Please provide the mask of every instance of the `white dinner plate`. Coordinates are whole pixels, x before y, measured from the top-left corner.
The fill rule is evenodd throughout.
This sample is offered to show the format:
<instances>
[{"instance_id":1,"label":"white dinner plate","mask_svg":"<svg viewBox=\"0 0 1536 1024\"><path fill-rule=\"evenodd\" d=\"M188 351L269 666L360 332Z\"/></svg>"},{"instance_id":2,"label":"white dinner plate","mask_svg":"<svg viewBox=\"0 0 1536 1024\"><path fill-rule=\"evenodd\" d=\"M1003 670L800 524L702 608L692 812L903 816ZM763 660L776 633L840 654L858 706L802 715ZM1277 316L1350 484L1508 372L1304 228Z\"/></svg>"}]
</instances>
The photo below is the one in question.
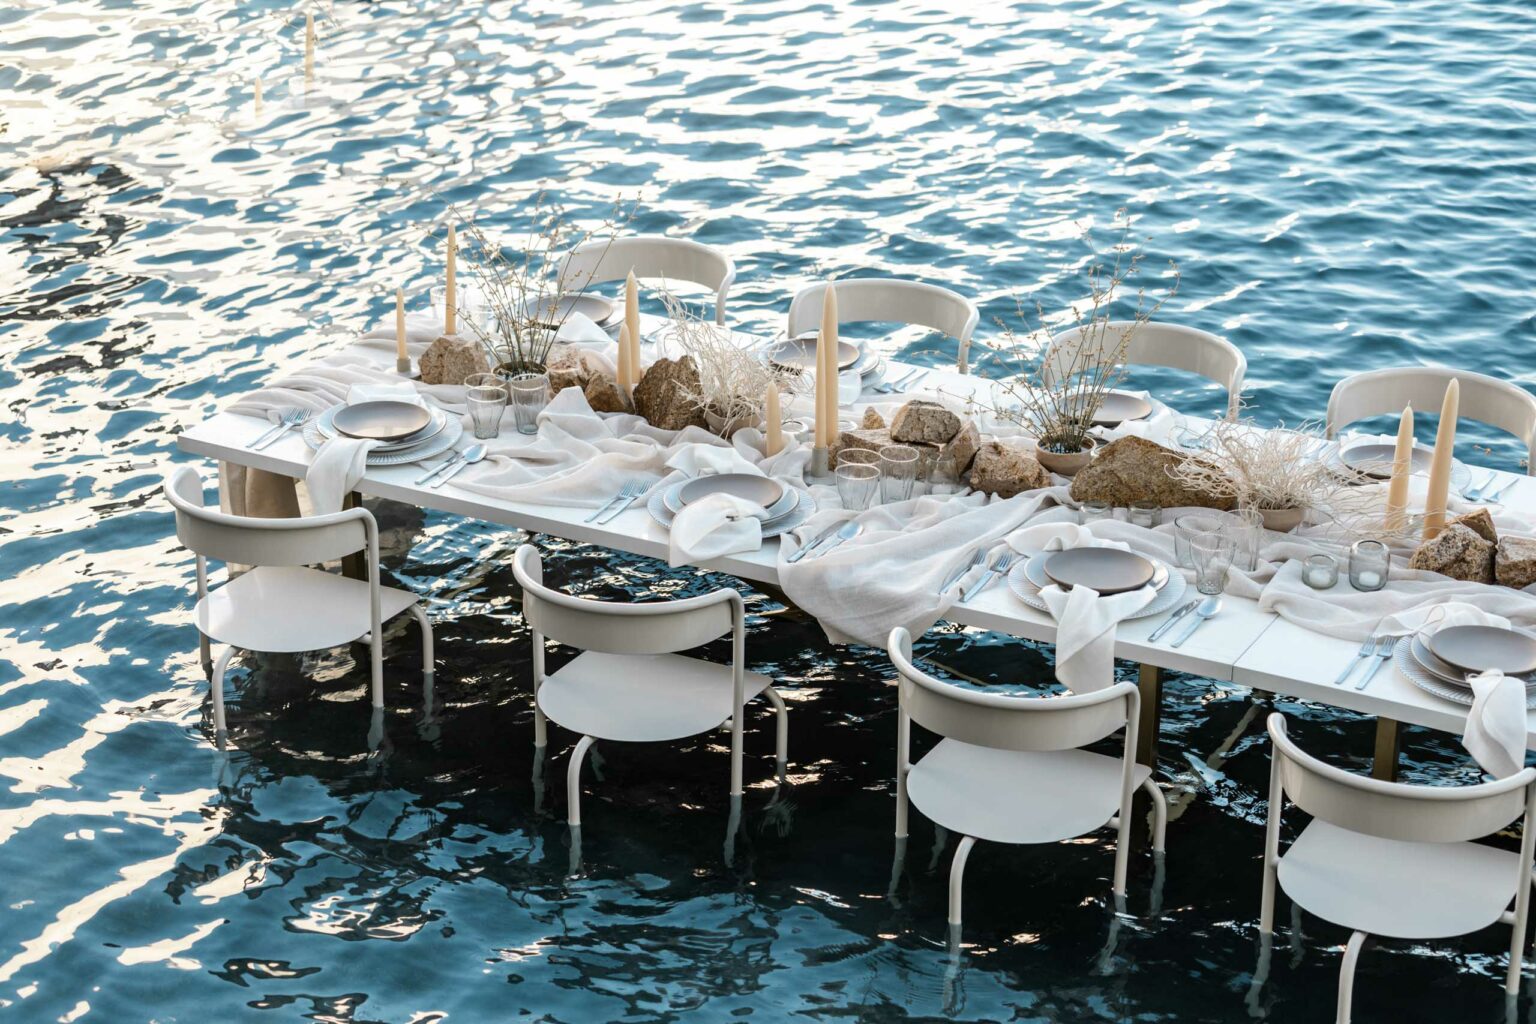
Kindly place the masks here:
<instances>
[{"instance_id":1,"label":"white dinner plate","mask_svg":"<svg viewBox=\"0 0 1536 1024\"><path fill-rule=\"evenodd\" d=\"M1167 566L1156 560L1152 560L1157 571L1153 577L1156 586L1159 573L1165 579L1156 596L1148 605L1126 617L1126 621L1144 618L1170 611L1182 601L1187 590L1188 584L1182 573L1170 572ZM1032 608L1049 614L1049 609L1039 592L1040 588L1033 583L1029 571L1030 566L1036 562L1044 562L1041 558L1035 557L1014 566L1008 576L1008 584L1012 592L1025 604Z\"/></svg>"},{"instance_id":2,"label":"white dinner plate","mask_svg":"<svg viewBox=\"0 0 1536 1024\"><path fill-rule=\"evenodd\" d=\"M445 414L444 428L434 436L420 444L399 450L387 450L381 447L370 452L367 464L371 466L386 466L405 465L443 453L451 449L462 436L464 429L459 417ZM311 420L304 426L303 438L311 448L317 450L329 437L320 431L321 416Z\"/></svg>"},{"instance_id":3,"label":"white dinner plate","mask_svg":"<svg viewBox=\"0 0 1536 1024\"><path fill-rule=\"evenodd\" d=\"M797 527L806 521L818 509L815 502L808 491L792 488L787 488L795 494L797 503L791 511L775 522L763 522L762 535L764 539L776 537ZM675 516L664 506L662 493L658 491L652 493L647 503L647 509L655 520L662 526L670 529Z\"/></svg>"},{"instance_id":4,"label":"white dinner plate","mask_svg":"<svg viewBox=\"0 0 1536 1024\"><path fill-rule=\"evenodd\" d=\"M1473 704L1472 690L1443 681L1424 670L1412 654L1412 637L1406 636L1399 639L1393 650L1392 659L1399 673L1412 684L1426 692L1456 704L1469 707ZM1528 709L1536 708L1536 690L1527 688L1526 705Z\"/></svg>"},{"instance_id":5,"label":"white dinner plate","mask_svg":"<svg viewBox=\"0 0 1536 1024\"><path fill-rule=\"evenodd\" d=\"M449 417L444 410L432 408L430 421L423 429L397 442L382 444L374 449L374 454L385 454L414 448L424 444L446 428ZM334 425L334 416L345 406L337 405L327 410L318 417L318 425L321 436L327 439L338 436L339 432Z\"/></svg>"}]
</instances>

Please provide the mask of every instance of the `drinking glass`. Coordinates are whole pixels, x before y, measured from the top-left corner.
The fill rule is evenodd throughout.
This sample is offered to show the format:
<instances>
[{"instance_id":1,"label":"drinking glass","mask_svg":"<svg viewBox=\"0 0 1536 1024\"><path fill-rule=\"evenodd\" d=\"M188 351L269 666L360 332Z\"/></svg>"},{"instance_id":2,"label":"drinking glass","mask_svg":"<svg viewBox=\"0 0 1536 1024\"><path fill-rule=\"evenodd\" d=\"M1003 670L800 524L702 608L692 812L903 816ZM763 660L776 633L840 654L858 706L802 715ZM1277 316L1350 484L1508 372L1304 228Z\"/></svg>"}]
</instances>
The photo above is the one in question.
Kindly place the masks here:
<instances>
[{"instance_id":1,"label":"drinking glass","mask_svg":"<svg viewBox=\"0 0 1536 1024\"><path fill-rule=\"evenodd\" d=\"M1315 554L1307 557L1303 563L1302 574L1303 583L1314 589L1321 590L1331 589L1338 582L1338 561L1332 556L1325 554Z\"/></svg>"},{"instance_id":2,"label":"drinking glass","mask_svg":"<svg viewBox=\"0 0 1536 1024\"><path fill-rule=\"evenodd\" d=\"M1204 596L1219 596L1225 589L1234 554L1235 547L1232 538L1219 532L1196 534L1189 539L1189 549L1196 575L1196 590Z\"/></svg>"},{"instance_id":3,"label":"drinking glass","mask_svg":"<svg viewBox=\"0 0 1536 1024\"><path fill-rule=\"evenodd\" d=\"M906 500L912 496L916 480L920 453L909 445L887 445L880 450L880 463L882 498L886 502Z\"/></svg>"},{"instance_id":4,"label":"drinking glass","mask_svg":"<svg viewBox=\"0 0 1536 1024\"><path fill-rule=\"evenodd\" d=\"M491 373L477 373L466 378L466 403L472 424L474 437L481 439L496 438L499 434L500 423L508 400L508 392L505 381Z\"/></svg>"},{"instance_id":5,"label":"drinking glass","mask_svg":"<svg viewBox=\"0 0 1536 1024\"><path fill-rule=\"evenodd\" d=\"M845 463L838 466L835 473L836 485L840 501L846 510L861 511L870 508L881 482L881 471L879 467L870 465Z\"/></svg>"},{"instance_id":6,"label":"drinking glass","mask_svg":"<svg viewBox=\"0 0 1536 1024\"><path fill-rule=\"evenodd\" d=\"M507 384L518 432L524 434L536 434L538 429L538 417L550 400L550 383L547 374L523 373L510 378Z\"/></svg>"},{"instance_id":7,"label":"drinking glass","mask_svg":"<svg viewBox=\"0 0 1536 1024\"><path fill-rule=\"evenodd\" d=\"M1236 551L1233 565L1241 571L1250 572L1256 571L1265 532L1263 514L1259 510L1251 508L1241 508L1232 513L1229 531L1234 540Z\"/></svg>"},{"instance_id":8,"label":"drinking glass","mask_svg":"<svg viewBox=\"0 0 1536 1024\"><path fill-rule=\"evenodd\" d=\"M1390 552L1386 544L1378 540L1366 539L1357 542L1350 547L1348 569L1349 582L1354 589L1367 592L1379 590L1385 586L1390 566Z\"/></svg>"},{"instance_id":9,"label":"drinking glass","mask_svg":"<svg viewBox=\"0 0 1536 1024\"><path fill-rule=\"evenodd\" d=\"M840 406L850 406L857 402L861 396L863 388L862 375L856 371L850 370L839 371L837 380L838 402Z\"/></svg>"},{"instance_id":10,"label":"drinking glass","mask_svg":"<svg viewBox=\"0 0 1536 1024\"><path fill-rule=\"evenodd\" d=\"M482 290L476 285L466 282L461 279L457 285L456 303L457 307L456 316L459 322L471 318L483 328L488 327L491 319L489 308L490 304ZM445 322L446 288L441 286L429 289L429 299L432 316L441 322ZM460 336L471 335L470 330L456 324L456 329Z\"/></svg>"},{"instance_id":11,"label":"drinking glass","mask_svg":"<svg viewBox=\"0 0 1536 1024\"><path fill-rule=\"evenodd\" d=\"M931 495L945 495L957 493L961 490L960 473L957 459L952 455L942 455L932 460L928 473L928 490Z\"/></svg>"},{"instance_id":12,"label":"drinking glass","mask_svg":"<svg viewBox=\"0 0 1536 1024\"><path fill-rule=\"evenodd\" d=\"M869 449L853 448L844 448L838 455L838 465L859 465L880 466L880 453Z\"/></svg>"},{"instance_id":13,"label":"drinking glass","mask_svg":"<svg viewBox=\"0 0 1536 1024\"><path fill-rule=\"evenodd\" d=\"M1188 513L1175 519L1175 557L1180 567L1187 568L1195 568L1190 551L1190 541L1197 536L1213 533L1219 533L1228 525L1228 518L1214 513Z\"/></svg>"},{"instance_id":14,"label":"drinking glass","mask_svg":"<svg viewBox=\"0 0 1536 1024\"><path fill-rule=\"evenodd\" d=\"M1133 525L1151 529L1160 525L1162 514L1161 506L1154 502L1146 501L1135 501L1129 506L1128 515L1128 521Z\"/></svg>"},{"instance_id":15,"label":"drinking glass","mask_svg":"<svg viewBox=\"0 0 1536 1024\"><path fill-rule=\"evenodd\" d=\"M1080 520L1084 525L1094 521L1112 519L1113 515L1113 508L1108 502L1100 501L1089 501L1081 503Z\"/></svg>"}]
</instances>

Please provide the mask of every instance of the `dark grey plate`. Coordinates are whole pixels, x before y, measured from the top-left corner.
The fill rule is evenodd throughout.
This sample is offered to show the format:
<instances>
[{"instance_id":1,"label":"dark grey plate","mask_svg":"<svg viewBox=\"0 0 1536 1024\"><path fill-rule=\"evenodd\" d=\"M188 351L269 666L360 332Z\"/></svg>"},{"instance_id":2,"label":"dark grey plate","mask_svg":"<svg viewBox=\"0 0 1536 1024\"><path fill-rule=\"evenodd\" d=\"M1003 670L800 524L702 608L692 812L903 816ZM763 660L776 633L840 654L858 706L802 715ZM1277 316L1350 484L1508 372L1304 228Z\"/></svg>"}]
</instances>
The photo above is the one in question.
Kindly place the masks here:
<instances>
[{"instance_id":1,"label":"dark grey plate","mask_svg":"<svg viewBox=\"0 0 1536 1024\"><path fill-rule=\"evenodd\" d=\"M1378 479L1387 479L1391 477L1396 450L1395 444L1381 443L1362 443L1343 449L1340 453L1340 461L1349 468ZM1411 471L1415 473L1428 472L1433 456L1432 449L1416 446L1411 452Z\"/></svg>"},{"instance_id":2,"label":"dark grey plate","mask_svg":"<svg viewBox=\"0 0 1536 1024\"><path fill-rule=\"evenodd\" d=\"M817 335L813 333L778 342L769 348L766 356L771 362L784 367L808 371L814 370L816 363ZM859 346L839 339L837 356L839 370L849 368L859 361L860 351Z\"/></svg>"},{"instance_id":3,"label":"dark grey plate","mask_svg":"<svg viewBox=\"0 0 1536 1024\"><path fill-rule=\"evenodd\" d=\"M541 296L533 300L535 311L551 322L561 322L573 312L579 312L591 319L600 326L604 327L617 320L623 314L620 305L612 300L591 292L568 294L555 297Z\"/></svg>"},{"instance_id":4,"label":"dark grey plate","mask_svg":"<svg viewBox=\"0 0 1536 1024\"><path fill-rule=\"evenodd\" d=\"M1153 407L1149 400L1140 396L1120 391L1110 391L1105 394L1104 399L1093 420L1094 425L1113 427L1127 421L1143 419L1151 414Z\"/></svg>"},{"instance_id":5,"label":"dark grey plate","mask_svg":"<svg viewBox=\"0 0 1536 1024\"><path fill-rule=\"evenodd\" d=\"M1088 587L1103 595L1115 594L1139 589L1153 580L1155 568L1150 560L1130 552L1112 548L1090 548L1068 549L1048 556L1042 568L1048 578L1064 589L1079 585Z\"/></svg>"},{"instance_id":6,"label":"dark grey plate","mask_svg":"<svg viewBox=\"0 0 1536 1024\"><path fill-rule=\"evenodd\" d=\"M754 502L768 509L783 497L785 487L777 481L764 476L741 473L701 476L685 484L678 493L678 500L684 506L712 494L722 493L728 494Z\"/></svg>"},{"instance_id":7,"label":"dark grey plate","mask_svg":"<svg viewBox=\"0 0 1536 1024\"><path fill-rule=\"evenodd\" d=\"M431 422L431 413L425 407L407 402L385 400L363 402L346 406L338 410L333 420L337 432L349 437L390 442L400 441L426 428Z\"/></svg>"},{"instance_id":8,"label":"dark grey plate","mask_svg":"<svg viewBox=\"0 0 1536 1024\"><path fill-rule=\"evenodd\" d=\"M1523 632L1495 627L1467 625L1446 627L1426 638L1425 645L1434 656L1456 669L1471 674L1496 669L1508 675L1522 675L1536 671L1536 638Z\"/></svg>"},{"instance_id":9,"label":"dark grey plate","mask_svg":"<svg viewBox=\"0 0 1536 1024\"><path fill-rule=\"evenodd\" d=\"M1410 653L1417 664L1423 671L1448 684L1469 689L1468 674L1445 662L1434 655L1425 644L1423 634L1417 634L1412 637ZM1528 691L1536 689L1536 679L1528 675L1519 677Z\"/></svg>"}]
</instances>

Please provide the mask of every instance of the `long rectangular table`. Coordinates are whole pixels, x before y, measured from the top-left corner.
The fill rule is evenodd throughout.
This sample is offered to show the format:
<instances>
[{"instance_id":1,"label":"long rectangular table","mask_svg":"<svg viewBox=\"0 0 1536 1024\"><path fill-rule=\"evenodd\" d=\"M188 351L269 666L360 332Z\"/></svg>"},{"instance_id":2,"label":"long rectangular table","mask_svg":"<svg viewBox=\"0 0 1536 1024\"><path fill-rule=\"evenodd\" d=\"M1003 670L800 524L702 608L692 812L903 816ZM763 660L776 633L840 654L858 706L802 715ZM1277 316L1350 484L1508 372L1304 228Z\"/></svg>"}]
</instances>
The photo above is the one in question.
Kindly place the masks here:
<instances>
[{"instance_id":1,"label":"long rectangular table","mask_svg":"<svg viewBox=\"0 0 1536 1024\"><path fill-rule=\"evenodd\" d=\"M1419 690L1385 665L1365 692L1332 681L1360 644L1315 633L1260 610L1256 600L1226 597L1222 613L1178 649L1146 639L1163 617L1121 623L1116 635L1116 657L1142 664L1144 761L1155 757L1162 669L1177 670L1378 717L1377 774L1387 778L1395 771L1398 722L1458 733L1463 729L1465 710ZM592 510L498 501L448 485L436 490L415 484L421 466L371 467L355 489L359 493L654 558L667 558L668 534L639 504L603 526L583 521ZM302 479L313 454L296 431L261 452L249 448L264 426L250 417L221 413L179 435L178 446L189 453ZM973 601L956 603L945 616L949 621L1054 644L1057 624L1047 615L1023 605L1004 585L994 585ZM701 563L701 567L776 587L779 540L771 539L758 550ZM1536 485L1523 476L1504 497L1505 503L1519 512L1536 513ZM964 394L986 384L983 379L934 370L931 377L949 394ZM1536 750L1536 711L1527 717L1527 747Z\"/></svg>"}]
</instances>

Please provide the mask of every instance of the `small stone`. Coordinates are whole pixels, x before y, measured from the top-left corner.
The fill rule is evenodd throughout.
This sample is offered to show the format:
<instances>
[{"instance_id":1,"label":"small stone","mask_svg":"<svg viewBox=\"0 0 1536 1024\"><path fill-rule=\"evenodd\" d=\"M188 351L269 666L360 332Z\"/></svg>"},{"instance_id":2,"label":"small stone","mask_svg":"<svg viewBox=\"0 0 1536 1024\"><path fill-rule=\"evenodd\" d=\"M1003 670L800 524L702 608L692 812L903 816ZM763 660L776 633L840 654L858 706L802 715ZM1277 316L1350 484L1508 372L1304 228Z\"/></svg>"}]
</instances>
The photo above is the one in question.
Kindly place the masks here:
<instances>
[{"instance_id":1,"label":"small stone","mask_svg":"<svg viewBox=\"0 0 1536 1024\"><path fill-rule=\"evenodd\" d=\"M1522 589L1536 582L1536 538L1505 536L1498 541L1495 559L1495 580L1500 584L1518 589Z\"/></svg>"},{"instance_id":2,"label":"small stone","mask_svg":"<svg viewBox=\"0 0 1536 1024\"><path fill-rule=\"evenodd\" d=\"M594 374L589 379L584 389L584 393L590 407L594 412L605 413L628 412L629 407L614 378L605 374Z\"/></svg>"},{"instance_id":3,"label":"small stone","mask_svg":"<svg viewBox=\"0 0 1536 1024\"><path fill-rule=\"evenodd\" d=\"M904 443L917 442L940 445L948 443L960 429L961 423L959 416L939 403L922 400L912 400L900 407L890 421L890 435L894 440Z\"/></svg>"},{"instance_id":4,"label":"small stone","mask_svg":"<svg viewBox=\"0 0 1536 1024\"><path fill-rule=\"evenodd\" d=\"M546 358L546 365L548 370L552 371L556 369L573 369L585 375L581 351L577 346L566 343L559 343L551 347Z\"/></svg>"},{"instance_id":5,"label":"small stone","mask_svg":"<svg viewBox=\"0 0 1536 1024\"><path fill-rule=\"evenodd\" d=\"M692 356L685 355L676 360L666 358L658 359L646 369L634 391L634 410L656 428L668 430L680 430L688 426L707 427L707 422L702 410L696 406L691 396L698 393L700 386L699 370Z\"/></svg>"},{"instance_id":6,"label":"small stone","mask_svg":"<svg viewBox=\"0 0 1536 1024\"><path fill-rule=\"evenodd\" d=\"M556 394L569 387L584 388L587 378L583 371L577 367L567 366L551 367L548 372L552 394Z\"/></svg>"},{"instance_id":7,"label":"small stone","mask_svg":"<svg viewBox=\"0 0 1536 1024\"><path fill-rule=\"evenodd\" d=\"M964 473L969 469L981 445L980 432L973 421L967 420L942 450L939 457L949 456L954 458L957 473Z\"/></svg>"},{"instance_id":8,"label":"small stone","mask_svg":"<svg viewBox=\"0 0 1536 1024\"><path fill-rule=\"evenodd\" d=\"M871 406L865 408L862 418L861 425L863 429L869 430L884 429L887 425L885 419L877 409Z\"/></svg>"},{"instance_id":9,"label":"small stone","mask_svg":"<svg viewBox=\"0 0 1536 1024\"><path fill-rule=\"evenodd\" d=\"M1235 505L1234 497L1202 492L1177 481L1170 474L1171 468L1192 457L1141 438L1132 436L1118 439L1103 447L1092 461L1073 477L1070 495L1077 502L1104 501L1113 506L1127 506L1136 501L1151 501L1164 508L1197 507L1231 510Z\"/></svg>"},{"instance_id":10,"label":"small stone","mask_svg":"<svg viewBox=\"0 0 1536 1024\"><path fill-rule=\"evenodd\" d=\"M448 384L462 385L467 377L477 373L489 372L490 367L483 347L477 342L450 336L440 336L430 344L418 360L418 367L422 383L432 385Z\"/></svg>"},{"instance_id":11,"label":"small stone","mask_svg":"<svg viewBox=\"0 0 1536 1024\"><path fill-rule=\"evenodd\" d=\"M1468 526L1453 523L1435 537L1421 544L1413 553L1409 562L1409 568L1431 571L1459 580L1486 583L1495 582L1495 546Z\"/></svg>"},{"instance_id":12,"label":"small stone","mask_svg":"<svg viewBox=\"0 0 1536 1024\"><path fill-rule=\"evenodd\" d=\"M1490 512L1487 508L1480 508L1474 512L1463 515L1452 521L1452 525L1464 525L1471 529L1484 539L1496 545L1499 541L1498 533Z\"/></svg>"},{"instance_id":13,"label":"small stone","mask_svg":"<svg viewBox=\"0 0 1536 1024\"><path fill-rule=\"evenodd\" d=\"M1031 450L1021 446L992 441L980 446L972 462L970 484L975 490L1009 498L1023 492L1050 486L1051 476L1034 457Z\"/></svg>"}]
</instances>

